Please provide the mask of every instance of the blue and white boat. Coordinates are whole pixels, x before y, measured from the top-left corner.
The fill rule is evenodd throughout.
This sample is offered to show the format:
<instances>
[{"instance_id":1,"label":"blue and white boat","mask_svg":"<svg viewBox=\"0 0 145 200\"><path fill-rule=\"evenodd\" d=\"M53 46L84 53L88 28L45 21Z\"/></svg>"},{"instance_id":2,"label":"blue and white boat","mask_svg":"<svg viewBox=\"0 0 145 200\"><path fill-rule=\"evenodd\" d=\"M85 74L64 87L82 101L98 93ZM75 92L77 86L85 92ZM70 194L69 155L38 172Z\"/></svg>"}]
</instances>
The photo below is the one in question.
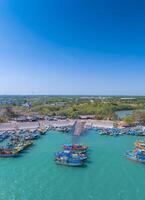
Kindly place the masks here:
<instances>
[{"instance_id":1,"label":"blue and white boat","mask_svg":"<svg viewBox=\"0 0 145 200\"><path fill-rule=\"evenodd\" d=\"M58 158L55 160L56 164L68 166L77 167L81 166L85 163L81 160L79 159L74 159L66 157L60 157L62 158Z\"/></svg>"},{"instance_id":2,"label":"blue and white boat","mask_svg":"<svg viewBox=\"0 0 145 200\"><path fill-rule=\"evenodd\" d=\"M66 157L71 158L83 160L86 160L87 159L87 155L82 153L76 153L72 151L66 150L65 151L61 151L55 154L56 158Z\"/></svg>"},{"instance_id":3,"label":"blue and white boat","mask_svg":"<svg viewBox=\"0 0 145 200\"><path fill-rule=\"evenodd\" d=\"M140 149L132 151L127 151L125 155L126 157L127 158L134 161L138 162L145 163L145 153Z\"/></svg>"}]
</instances>

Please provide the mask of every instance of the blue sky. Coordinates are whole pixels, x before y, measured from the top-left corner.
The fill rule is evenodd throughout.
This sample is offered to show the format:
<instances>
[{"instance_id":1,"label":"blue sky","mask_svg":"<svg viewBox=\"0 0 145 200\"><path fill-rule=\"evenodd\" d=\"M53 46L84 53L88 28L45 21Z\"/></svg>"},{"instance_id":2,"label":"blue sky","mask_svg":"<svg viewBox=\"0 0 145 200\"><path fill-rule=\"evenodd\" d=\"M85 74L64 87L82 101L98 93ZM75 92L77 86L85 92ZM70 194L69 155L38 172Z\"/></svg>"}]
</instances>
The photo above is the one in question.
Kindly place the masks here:
<instances>
[{"instance_id":1,"label":"blue sky","mask_svg":"<svg viewBox=\"0 0 145 200\"><path fill-rule=\"evenodd\" d=\"M145 95L145 4L144 0L74 0L0 0L0 94L67 94L114 95Z\"/></svg>"}]
</instances>

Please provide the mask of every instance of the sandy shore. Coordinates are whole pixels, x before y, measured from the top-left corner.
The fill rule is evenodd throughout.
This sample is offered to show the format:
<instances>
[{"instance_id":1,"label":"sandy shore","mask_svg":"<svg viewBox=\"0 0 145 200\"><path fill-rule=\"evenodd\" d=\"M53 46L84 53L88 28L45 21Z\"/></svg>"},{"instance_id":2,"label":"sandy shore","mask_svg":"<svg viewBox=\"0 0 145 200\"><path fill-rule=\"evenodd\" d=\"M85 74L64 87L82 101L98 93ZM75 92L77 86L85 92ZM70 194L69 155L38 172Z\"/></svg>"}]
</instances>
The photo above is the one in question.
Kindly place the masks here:
<instances>
[{"instance_id":1,"label":"sandy shore","mask_svg":"<svg viewBox=\"0 0 145 200\"><path fill-rule=\"evenodd\" d=\"M0 126L0 131L8 131L21 130L25 130L29 129L31 130L39 128L57 127L61 127L72 126L75 124L76 120L60 120L56 121L49 121L31 122L17 122L1 123ZM110 128L113 127L113 122L108 120L78 120L85 122L85 127L93 128L98 127Z\"/></svg>"}]
</instances>

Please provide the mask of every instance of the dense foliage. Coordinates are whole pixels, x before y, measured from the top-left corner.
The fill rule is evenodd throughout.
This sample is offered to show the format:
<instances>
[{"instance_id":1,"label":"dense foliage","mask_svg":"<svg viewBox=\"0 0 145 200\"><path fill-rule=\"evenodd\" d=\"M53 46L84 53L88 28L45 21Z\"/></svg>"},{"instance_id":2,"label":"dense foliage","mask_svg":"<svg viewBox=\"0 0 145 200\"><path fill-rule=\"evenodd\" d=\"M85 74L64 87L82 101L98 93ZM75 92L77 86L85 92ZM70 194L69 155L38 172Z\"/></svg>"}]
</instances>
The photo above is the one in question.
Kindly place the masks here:
<instances>
[{"instance_id":1,"label":"dense foliage","mask_svg":"<svg viewBox=\"0 0 145 200\"><path fill-rule=\"evenodd\" d=\"M133 114L125 118L124 120L127 124L132 125L136 124L145 125L145 112L143 111L136 111L134 112L133 113Z\"/></svg>"},{"instance_id":2,"label":"dense foliage","mask_svg":"<svg viewBox=\"0 0 145 200\"><path fill-rule=\"evenodd\" d=\"M116 111L127 110L134 110L145 109L145 97L134 97L130 98L126 97L115 97L109 96L109 97L87 96L1 96L0 99L0 108L6 107L8 106L13 108L13 112L12 114L9 110L7 114L9 117L13 117L16 113L23 114L25 111L25 114L33 113L37 113L43 115L53 116L56 115L65 116L69 118L78 118L80 114L81 115L95 115L97 120L98 119L111 119L115 120L117 118L115 113ZM125 119L126 121L133 120L128 117L128 118ZM26 103L31 105L31 107L27 107Z\"/></svg>"}]
</instances>

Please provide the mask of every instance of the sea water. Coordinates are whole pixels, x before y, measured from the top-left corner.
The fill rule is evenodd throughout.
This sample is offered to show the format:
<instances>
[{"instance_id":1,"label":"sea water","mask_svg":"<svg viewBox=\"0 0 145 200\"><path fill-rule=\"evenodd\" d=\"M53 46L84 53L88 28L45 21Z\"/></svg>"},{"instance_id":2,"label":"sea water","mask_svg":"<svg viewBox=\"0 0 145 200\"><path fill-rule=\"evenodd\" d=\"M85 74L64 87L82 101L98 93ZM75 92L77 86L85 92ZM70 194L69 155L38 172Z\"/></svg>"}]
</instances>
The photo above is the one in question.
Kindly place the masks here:
<instances>
[{"instance_id":1,"label":"sea water","mask_svg":"<svg viewBox=\"0 0 145 200\"><path fill-rule=\"evenodd\" d=\"M133 136L121 136L119 137L103 136L98 135L96 131L90 131L85 135L75 141L85 144L89 146L89 157L88 161L84 167L68 167L54 164L54 153L62 149L62 143L69 143L75 140L71 135L62 134L57 132L49 132L47 135L36 141L34 145L28 150L22 153L20 157L16 158L0 158L0 200L75 200L73 199L80 200L145 200L145 165L127 160L124 156L125 151L132 148L137 138Z\"/></svg>"}]
</instances>

